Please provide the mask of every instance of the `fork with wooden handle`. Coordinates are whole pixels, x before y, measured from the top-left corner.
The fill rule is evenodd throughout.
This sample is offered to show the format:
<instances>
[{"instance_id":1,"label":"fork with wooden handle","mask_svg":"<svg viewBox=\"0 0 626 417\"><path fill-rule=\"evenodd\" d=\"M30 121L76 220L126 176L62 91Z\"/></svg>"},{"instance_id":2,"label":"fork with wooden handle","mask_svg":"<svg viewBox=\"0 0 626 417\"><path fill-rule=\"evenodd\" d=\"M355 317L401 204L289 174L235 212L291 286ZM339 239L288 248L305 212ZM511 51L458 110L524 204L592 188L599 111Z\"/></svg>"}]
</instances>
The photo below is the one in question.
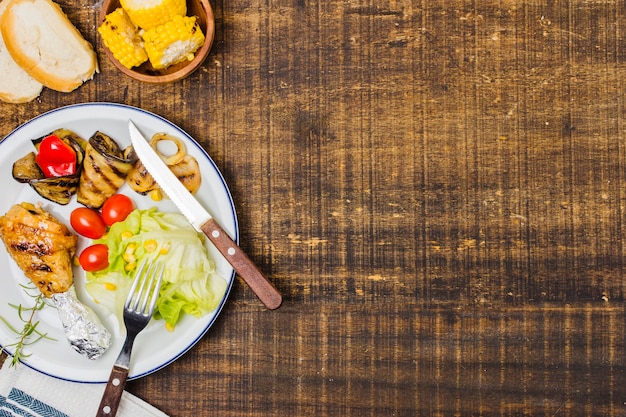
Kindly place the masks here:
<instances>
[{"instance_id":1,"label":"fork with wooden handle","mask_svg":"<svg viewBox=\"0 0 626 417\"><path fill-rule=\"evenodd\" d=\"M137 272L125 303L123 316L127 334L121 351L113 367L97 412L97 417L112 417L116 415L121 398L129 372L131 353L135 338L148 324L154 312L163 276L164 266L157 263L148 263L144 261L140 266Z\"/></svg>"}]
</instances>

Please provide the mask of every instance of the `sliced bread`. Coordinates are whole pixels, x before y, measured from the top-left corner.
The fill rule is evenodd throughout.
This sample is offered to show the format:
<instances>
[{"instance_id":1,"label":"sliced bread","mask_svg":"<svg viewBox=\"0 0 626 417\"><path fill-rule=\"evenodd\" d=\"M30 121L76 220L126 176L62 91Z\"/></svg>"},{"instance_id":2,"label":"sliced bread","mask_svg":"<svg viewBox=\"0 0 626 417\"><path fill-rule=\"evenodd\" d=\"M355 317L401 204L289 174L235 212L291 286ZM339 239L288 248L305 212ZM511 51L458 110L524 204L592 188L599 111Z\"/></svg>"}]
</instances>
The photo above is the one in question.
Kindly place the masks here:
<instances>
[{"instance_id":1,"label":"sliced bread","mask_svg":"<svg viewBox=\"0 0 626 417\"><path fill-rule=\"evenodd\" d=\"M91 79L98 68L96 55L91 44L87 42L58 5L50 0L9 0L4 13L0 18L1 31L7 49L17 64L33 78L45 86L56 91L69 92L79 87L85 81Z\"/></svg>"},{"instance_id":2,"label":"sliced bread","mask_svg":"<svg viewBox=\"0 0 626 417\"><path fill-rule=\"evenodd\" d=\"M0 100L10 103L25 103L33 100L39 96L44 86L34 79L23 70L13 59L9 53L0 32L0 75ZM9 0L4 0L0 2L0 21L1 19Z\"/></svg>"}]
</instances>

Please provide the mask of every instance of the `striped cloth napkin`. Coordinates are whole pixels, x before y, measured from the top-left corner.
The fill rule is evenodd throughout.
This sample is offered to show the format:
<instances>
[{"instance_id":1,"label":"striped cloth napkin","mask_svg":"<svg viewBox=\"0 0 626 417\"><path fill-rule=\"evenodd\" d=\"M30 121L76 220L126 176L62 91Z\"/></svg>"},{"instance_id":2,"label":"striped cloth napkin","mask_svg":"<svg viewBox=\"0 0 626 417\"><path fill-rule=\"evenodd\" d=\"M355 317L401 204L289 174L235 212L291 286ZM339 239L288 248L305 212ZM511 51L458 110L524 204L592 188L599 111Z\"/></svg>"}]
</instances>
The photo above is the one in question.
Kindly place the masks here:
<instances>
[{"instance_id":1,"label":"striped cloth napkin","mask_svg":"<svg viewBox=\"0 0 626 417\"><path fill-rule=\"evenodd\" d=\"M29 368L21 363L16 366L10 367L10 358L4 362L0 372L0 417L84 417L95 416L106 384L94 384L70 382L45 375ZM125 391L118 410L117 416L126 417L168 417L164 413L135 396Z\"/></svg>"}]
</instances>

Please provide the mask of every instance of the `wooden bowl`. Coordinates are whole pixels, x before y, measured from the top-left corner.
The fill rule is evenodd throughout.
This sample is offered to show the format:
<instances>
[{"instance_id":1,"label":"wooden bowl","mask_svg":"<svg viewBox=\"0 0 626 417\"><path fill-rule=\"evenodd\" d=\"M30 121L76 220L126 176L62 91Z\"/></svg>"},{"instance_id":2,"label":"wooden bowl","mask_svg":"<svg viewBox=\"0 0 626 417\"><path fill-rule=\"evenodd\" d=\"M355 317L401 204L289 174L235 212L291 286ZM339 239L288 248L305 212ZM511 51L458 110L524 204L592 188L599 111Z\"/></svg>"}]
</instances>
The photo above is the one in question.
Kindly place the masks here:
<instances>
[{"instance_id":1,"label":"wooden bowl","mask_svg":"<svg viewBox=\"0 0 626 417\"><path fill-rule=\"evenodd\" d=\"M148 61L138 66L131 69L126 68L116 59L108 48L101 42L103 48L107 56L120 71L132 78L141 81L151 83L168 83L183 79L188 76L201 66L209 54L214 38L215 25L213 12L210 4L208 0L187 0L187 16L196 16L198 24L205 36L205 42L195 54L194 59L190 61L186 61L176 64L164 69L155 69ZM99 19L100 25L104 20L106 15L121 6L119 0L104 0L100 14Z\"/></svg>"}]
</instances>

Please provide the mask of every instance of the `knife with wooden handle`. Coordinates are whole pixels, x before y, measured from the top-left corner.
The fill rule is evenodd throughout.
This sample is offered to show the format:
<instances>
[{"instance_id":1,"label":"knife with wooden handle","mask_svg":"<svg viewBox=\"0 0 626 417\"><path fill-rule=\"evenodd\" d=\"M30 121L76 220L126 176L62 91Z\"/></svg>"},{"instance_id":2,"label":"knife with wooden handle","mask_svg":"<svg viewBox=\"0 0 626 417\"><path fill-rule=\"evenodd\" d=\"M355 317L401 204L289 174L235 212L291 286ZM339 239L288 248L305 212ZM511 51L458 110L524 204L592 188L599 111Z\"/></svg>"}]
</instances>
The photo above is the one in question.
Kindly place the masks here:
<instances>
[{"instance_id":1,"label":"knife with wooden handle","mask_svg":"<svg viewBox=\"0 0 626 417\"><path fill-rule=\"evenodd\" d=\"M263 274L250 258L240 248L190 192L186 189L153 149L131 120L129 120L129 129L131 141L135 152L149 173L196 230L203 232L232 266L235 271L246 283L264 305L271 310L277 309L282 304L282 296L273 285Z\"/></svg>"}]
</instances>

